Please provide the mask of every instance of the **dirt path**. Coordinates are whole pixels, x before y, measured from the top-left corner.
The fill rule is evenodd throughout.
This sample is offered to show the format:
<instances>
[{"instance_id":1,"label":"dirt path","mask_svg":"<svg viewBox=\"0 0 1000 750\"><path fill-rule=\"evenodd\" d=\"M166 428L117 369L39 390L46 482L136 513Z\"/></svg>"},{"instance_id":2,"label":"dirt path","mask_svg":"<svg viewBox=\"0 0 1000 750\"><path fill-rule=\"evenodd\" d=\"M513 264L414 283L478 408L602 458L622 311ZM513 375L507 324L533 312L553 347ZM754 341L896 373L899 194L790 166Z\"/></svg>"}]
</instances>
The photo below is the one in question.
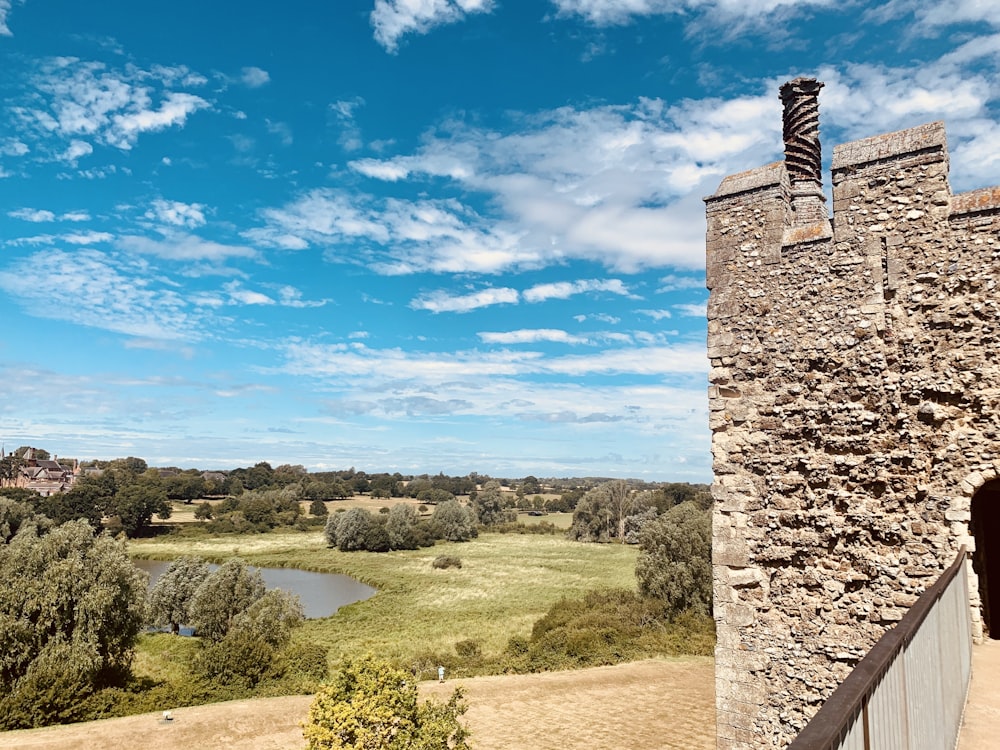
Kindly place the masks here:
<instances>
[{"instance_id":1,"label":"dirt path","mask_svg":"<svg viewBox=\"0 0 1000 750\"><path fill-rule=\"evenodd\" d=\"M569 750L619 747L634 750L709 750L714 747L713 663L708 657L677 660L651 660L618 666L542 674L476 678L421 685L421 695L443 697L462 684L470 707L465 718L473 734L472 744L478 750ZM306 695L241 701L172 710L173 720L165 723L158 713L57 727L0 733L0 749L49 750L104 750L108 748L136 748L143 750L299 750L304 747L300 726L312 699Z\"/></svg>"}]
</instances>

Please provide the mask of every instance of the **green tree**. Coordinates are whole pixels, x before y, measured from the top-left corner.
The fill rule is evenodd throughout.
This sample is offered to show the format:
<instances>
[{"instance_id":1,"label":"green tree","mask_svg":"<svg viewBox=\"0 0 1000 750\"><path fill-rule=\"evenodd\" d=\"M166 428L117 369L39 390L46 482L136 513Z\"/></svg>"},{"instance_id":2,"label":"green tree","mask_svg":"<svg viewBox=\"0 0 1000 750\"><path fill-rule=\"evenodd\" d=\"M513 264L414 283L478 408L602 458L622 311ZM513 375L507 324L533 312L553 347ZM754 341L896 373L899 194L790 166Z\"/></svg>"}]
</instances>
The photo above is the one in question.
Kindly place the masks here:
<instances>
[{"instance_id":1,"label":"green tree","mask_svg":"<svg viewBox=\"0 0 1000 750\"><path fill-rule=\"evenodd\" d=\"M613 480L601 484L586 492L576 505L571 526L567 534L573 540L607 542L613 539L624 540L626 532L627 518L644 508L636 494L625 480Z\"/></svg>"},{"instance_id":2,"label":"green tree","mask_svg":"<svg viewBox=\"0 0 1000 750\"><path fill-rule=\"evenodd\" d=\"M393 549L401 550L406 549L416 549L419 545L415 529L419 519L416 511L411 504L399 503L390 509L386 523L386 529L390 546Z\"/></svg>"},{"instance_id":3,"label":"green tree","mask_svg":"<svg viewBox=\"0 0 1000 750\"><path fill-rule=\"evenodd\" d=\"M472 508L477 518L478 523L488 527L503 523L517 521L516 511L505 508L499 482L492 480L485 484L472 503Z\"/></svg>"},{"instance_id":4,"label":"green tree","mask_svg":"<svg viewBox=\"0 0 1000 750\"><path fill-rule=\"evenodd\" d=\"M93 528L84 520L70 521L40 536L41 527L24 525L8 543L0 544L0 641L0 696L0 727L11 728L73 718L73 708L94 689L123 683L129 671L135 642L145 622L146 576L131 563L123 541L104 535L94 537Z\"/></svg>"},{"instance_id":5,"label":"green tree","mask_svg":"<svg viewBox=\"0 0 1000 750\"><path fill-rule=\"evenodd\" d=\"M195 507L194 516L197 520L211 520L213 517L213 510L212 506L209 502L205 501L200 503Z\"/></svg>"},{"instance_id":6,"label":"green tree","mask_svg":"<svg viewBox=\"0 0 1000 750\"><path fill-rule=\"evenodd\" d=\"M6 496L0 495L0 543L8 543L23 527L36 526L42 531L46 531L51 526L51 522L45 516L39 516L30 504L12 499Z\"/></svg>"},{"instance_id":7,"label":"green tree","mask_svg":"<svg viewBox=\"0 0 1000 750\"><path fill-rule=\"evenodd\" d=\"M325 503L322 499L318 498L310 502L309 511L310 515L317 517L327 516L329 512Z\"/></svg>"},{"instance_id":8,"label":"green tree","mask_svg":"<svg viewBox=\"0 0 1000 750\"><path fill-rule=\"evenodd\" d=\"M330 682L321 688L314 699L304 729L308 750L468 750L468 731L458 720L466 710L460 689L455 691L447 703L418 702L417 687L410 673L370 656L356 661L345 661L337 671Z\"/></svg>"},{"instance_id":9,"label":"green tree","mask_svg":"<svg viewBox=\"0 0 1000 750\"><path fill-rule=\"evenodd\" d=\"M646 524L639 535L640 552L635 569L640 594L664 601L672 615L689 609L704 614L711 614L712 593L711 538L711 513L699 508L695 502L688 501L674 507L654 521Z\"/></svg>"},{"instance_id":10,"label":"green tree","mask_svg":"<svg viewBox=\"0 0 1000 750\"><path fill-rule=\"evenodd\" d=\"M191 605L196 591L210 574L208 563L200 558L192 557L183 557L172 562L166 571L158 578L149 595L149 622L154 625L169 625L172 633L177 633L181 624L192 623Z\"/></svg>"},{"instance_id":11,"label":"green tree","mask_svg":"<svg viewBox=\"0 0 1000 750\"><path fill-rule=\"evenodd\" d=\"M203 676L226 685L238 684L249 688L257 684L271 668L278 653L290 643L292 630L303 622L303 611L298 597L278 589L266 592L232 619L231 627L221 640L207 644L196 660L196 667Z\"/></svg>"},{"instance_id":12,"label":"green tree","mask_svg":"<svg viewBox=\"0 0 1000 750\"><path fill-rule=\"evenodd\" d=\"M226 562L204 580L199 586L191 599L189 613L197 634L211 641L221 641L229 631L235 618L264 595L265 587L259 570L251 570L242 559L234 559Z\"/></svg>"},{"instance_id":13,"label":"green tree","mask_svg":"<svg viewBox=\"0 0 1000 750\"><path fill-rule=\"evenodd\" d=\"M362 508L352 508L342 513L338 513L329 517L324 532L328 544L342 551L353 551L366 549L367 537L371 532L372 525L377 524L376 520L370 512Z\"/></svg>"},{"instance_id":14,"label":"green tree","mask_svg":"<svg viewBox=\"0 0 1000 750\"><path fill-rule=\"evenodd\" d=\"M461 542L468 541L477 535L475 518L472 512L453 498L436 506L433 516L433 521L441 538L451 541Z\"/></svg>"},{"instance_id":15,"label":"green tree","mask_svg":"<svg viewBox=\"0 0 1000 750\"><path fill-rule=\"evenodd\" d=\"M117 517L120 521L122 529L128 537L135 537L147 528L154 514L163 519L169 518L171 511L166 492L159 481L147 475L143 476L122 486L114 496L108 508L108 514Z\"/></svg>"}]
</instances>

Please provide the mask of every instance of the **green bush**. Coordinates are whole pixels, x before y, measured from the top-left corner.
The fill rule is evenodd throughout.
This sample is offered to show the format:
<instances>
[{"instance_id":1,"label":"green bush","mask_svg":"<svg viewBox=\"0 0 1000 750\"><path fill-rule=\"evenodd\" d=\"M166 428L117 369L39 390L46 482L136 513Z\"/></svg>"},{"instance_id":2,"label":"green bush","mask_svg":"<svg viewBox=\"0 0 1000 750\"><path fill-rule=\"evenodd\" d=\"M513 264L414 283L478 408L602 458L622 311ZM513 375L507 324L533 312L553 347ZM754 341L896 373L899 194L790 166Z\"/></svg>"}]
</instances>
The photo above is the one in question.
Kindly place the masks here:
<instances>
[{"instance_id":1,"label":"green bush","mask_svg":"<svg viewBox=\"0 0 1000 750\"><path fill-rule=\"evenodd\" d=\"M462 568L462 562L459 557L450 555L439 555L432 561L432 567L436 569L458 568Z\"/></svg>"},{"instance_id":2,"label":"green bush","mask_svg":"<svg viewBox=\"0 0 1000 750\"><path fill-rule=\"evenodd\" d=\"M290 645L281 656L285 667L285 671L300 674L318 680L324 680L329 676L328 649L320 644L313 641Z\"/></svg>"},{"instance_id":3,"label":"green bush","mask_svg":"<svg viewBox=\"0 0 1000 750\"><path fill-rule=\"evenodd\" d=\"M562 669L611 664L653 656L686 654L710 655L714 648L714 624L710 617L695 611L685 612L671 619L669 610L664 602L644 597L626 590L615 589L588 592L582 599L562 599L534 624L530 638L511 638L502 657L504 671L532 671Z\"/></svg>"},{"instance_id":4,"label":"green bush","mask_svg":"<svg viewBox=\"0 0 1000 750\"><path fill-rule=\"evenodd\" d=\"M470 659L475 659L481 657L482 653L481 645L477 640L471 639L466 639L455 643L455 650L459 657Z\"/></svg>"},{"instance_id":5,"label":"green bush","mask_svg":"<svg viewBox=\"0 0 1000 750\"><path fill-rule=\"evenodd\" d=\"M303 731L310 750L366 749L393 750L468 750L468 732L458 719L467 710L459 690L455 691L447 703L427 702L418 705L417 686L411 675L403 670L370 656L360 660L343 662L329 683L321 688L314 699Z\"/></svg>"}]
</instances>

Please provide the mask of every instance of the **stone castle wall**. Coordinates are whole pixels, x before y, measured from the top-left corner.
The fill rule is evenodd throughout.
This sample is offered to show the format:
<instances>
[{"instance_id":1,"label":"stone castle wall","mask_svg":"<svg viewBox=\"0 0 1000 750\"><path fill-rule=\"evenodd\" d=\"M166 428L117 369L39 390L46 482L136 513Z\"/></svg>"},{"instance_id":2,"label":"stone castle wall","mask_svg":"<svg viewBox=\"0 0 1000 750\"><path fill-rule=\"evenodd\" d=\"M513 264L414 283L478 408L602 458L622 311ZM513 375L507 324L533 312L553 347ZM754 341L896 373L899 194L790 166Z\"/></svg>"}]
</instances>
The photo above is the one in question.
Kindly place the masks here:
<instances>
[{"instance_id":1,"label":"stone castle wall","mask_svg":"<svg viewBox=\"0 0 1000 750\"><path fill-rule=\"evenodd\" d=\"M805 192L781 162L726 178L707 203L708 352L711 362L709 397L715 482L714 543L718 748L784 748L871 646L972 539L968 524L973 492L1000 474L1000 360L992 354L1000 351L1000 188L953 195L948 184L948 153L943 123L931 124L838 146L833 157L833 220L813 198L803 211L796 198ZM973 593L974 630L981 636L977 593Z\"/></svg>"}]
</instances>

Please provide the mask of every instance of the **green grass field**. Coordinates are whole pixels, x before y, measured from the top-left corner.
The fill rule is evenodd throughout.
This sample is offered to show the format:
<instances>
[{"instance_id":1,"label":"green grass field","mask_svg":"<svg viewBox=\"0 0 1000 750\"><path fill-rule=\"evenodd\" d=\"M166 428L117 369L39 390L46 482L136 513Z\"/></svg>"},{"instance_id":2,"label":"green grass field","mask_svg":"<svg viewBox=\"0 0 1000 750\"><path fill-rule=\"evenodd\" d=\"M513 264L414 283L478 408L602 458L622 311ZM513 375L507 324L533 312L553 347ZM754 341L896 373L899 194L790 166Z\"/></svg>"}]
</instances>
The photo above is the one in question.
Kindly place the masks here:
<instances>
[{"instance_id":1,"label":"green grass field","mask_svg":"<svg viewBox=\"0 0 1000 750\"><path fill-rule=\"evenodd\" d=\"M387 553L341 552L327 548L321 532L287 532L250 536L196 537L167 536L130 542L130 552L136 557L167 560L194 554L217 562L236 556L263 567L291 567L314 571L346 574L377 588L379 593L368 600L345 607L332 617L307 621L296 637L316 641L329 648L331 659L370 652L409 663L425 660L435 654L454 653L455 643L469 639L479 642L485 657L501 653L511 635L529 636L533 624L561 597L576 597L590 589L611 587L634 589L635 546L584 544L549 535L486 534L468 543L439 543L432 548ZM461 557L463 568L434 569L431 564L435 557L446 554ZM150 672L155 671L156 656L140 646L139 657Z\"/></svg>"}]
</instances>

